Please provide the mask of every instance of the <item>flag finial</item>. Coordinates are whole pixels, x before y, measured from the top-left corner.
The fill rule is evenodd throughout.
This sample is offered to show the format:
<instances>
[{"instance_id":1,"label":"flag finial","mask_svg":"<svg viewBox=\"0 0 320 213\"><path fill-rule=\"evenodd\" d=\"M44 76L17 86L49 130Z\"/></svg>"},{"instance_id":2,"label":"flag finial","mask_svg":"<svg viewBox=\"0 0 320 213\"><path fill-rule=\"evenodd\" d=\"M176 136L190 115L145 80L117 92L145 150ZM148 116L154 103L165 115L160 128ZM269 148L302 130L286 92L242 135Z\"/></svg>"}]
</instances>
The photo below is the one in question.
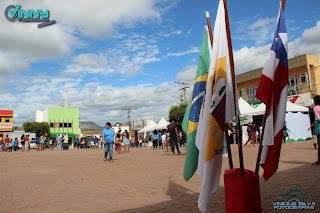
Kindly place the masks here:
<instances>
[{"instance_id":1,"label":"flag finial","mask_svg":"<svg viewBox=\"0 0 320 213\"><path fill-rule=\"evenodd\" d=\"M206 17L209 18L209 13L210 12L206 11Z\"/></svg>"}]
</instances>

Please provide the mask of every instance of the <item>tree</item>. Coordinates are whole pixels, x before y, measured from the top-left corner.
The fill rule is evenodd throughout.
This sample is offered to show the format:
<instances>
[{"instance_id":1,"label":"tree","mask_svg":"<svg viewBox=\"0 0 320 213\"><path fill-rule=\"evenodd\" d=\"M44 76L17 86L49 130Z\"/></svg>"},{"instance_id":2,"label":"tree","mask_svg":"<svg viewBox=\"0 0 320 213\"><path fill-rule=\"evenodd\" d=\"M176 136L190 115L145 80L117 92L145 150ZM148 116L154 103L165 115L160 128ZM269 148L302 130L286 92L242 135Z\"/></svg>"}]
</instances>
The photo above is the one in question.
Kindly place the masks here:
<instances>
[{"instance_id":1,"label":"tree","mask_svg":"<svg viewBox=\"0 0 320 213\"><path fill-rule=\"evenodd\" d=\"M182 103L178 105L175 105L171 106L170 110L169 111L169 117L170 119L174 119L175 123L177 126L181 126L183 120L187 105L187 103Z\"/></svg>"},{"instance_id":2,"label":"tree","mask_svg":"<svg viewBox=\"0 0 320 213\"><path fill-rule=\"evenodd\" d=\"M36 133L37 136L41 136L39 135L44 134L46 133L49 134L50 130L49 124L46 122L25 122L24 124L23 122L23 127L26 132Z\"/></svg>"},{"instance_id":3,"label":"tree","mask_svg":"<svg viewBox=\"0 0 320 213\"><path fill-rule=\"evenodd\" d=\"M121 125L122 127L122 123L120 122L116 122L114 126L117 126L118 123L120 127Z\"/></svg>"}]
</instances>

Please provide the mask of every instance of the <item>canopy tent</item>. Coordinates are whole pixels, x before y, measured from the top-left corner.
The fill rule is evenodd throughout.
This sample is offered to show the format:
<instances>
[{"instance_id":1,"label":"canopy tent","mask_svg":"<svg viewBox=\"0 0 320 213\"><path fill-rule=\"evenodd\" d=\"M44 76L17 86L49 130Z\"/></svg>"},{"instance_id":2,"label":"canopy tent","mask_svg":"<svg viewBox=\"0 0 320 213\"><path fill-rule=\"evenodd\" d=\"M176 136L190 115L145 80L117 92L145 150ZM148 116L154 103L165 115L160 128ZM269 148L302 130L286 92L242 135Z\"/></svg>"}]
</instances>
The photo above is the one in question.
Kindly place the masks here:
<instances>
[{"instance_id":1,"label":"canopy tent","mask_svg":"<svg viewBox=\"0 0 320 213\"><path fill-rule=\"evenodd\" d=\"M302 106L292 103L289 101L287 101L286 110L286 112L307 112L310 110L306 107ZM265 104L261 103L255 110L257 111L258 115L266 114L265 113L266 108Z\"/></svg>"},{"instance_id":2,"label":"canopy tent","mask_svg":"<svg viewBox=\"0 0 320 213\"><path fill-rule=\"evenodd\" d=\"M241 97L240 97L238 101L238 102L240 113L241 116L256 115L257 115L258 111L252 106L248 103Z\"/></svg>"},{"instance_id":3,"label":"canopy tent","mask_svg":"<svg viewBox=\"0 0 320 213\"><path fill-rule=\"evenodd\" d=\"M140 133L144 133L150 131L149 129L151 129L151 131L154 129L152 129L156 124L152 119L151 122L146 126L142 129L137 132Z\"/></svg>"},{"instance_id":4,"label":"canopy tent","mask_svg":"<svg viewBox=\"0 0 320 213\"><path fill-rule=\"evenodd\" d=\"M159 124L157 124L153 127L153 131L154 129L158 130L162 130L167 128L167 127L170 123L163 118L161 118L161 120L157 123Z\"/></svg>"},{"instance_id":5,"label":"canopy tent","mask_svg":"<svg viewBox=\"0 0 320 213\"><path fill-rule=\"evenodd\" d=\"M309 114L304 114L300 112L296 113L288 112L286 115L285 119L287 123L287 127L289 131L288 134L290 138L290 141L301 141L305 140L310 139L312 138L312 134L310 129L309 131L308 128L310 125L310 119ZM303 128L300 127L305 127Z\"/></svg>"}]
</instances>

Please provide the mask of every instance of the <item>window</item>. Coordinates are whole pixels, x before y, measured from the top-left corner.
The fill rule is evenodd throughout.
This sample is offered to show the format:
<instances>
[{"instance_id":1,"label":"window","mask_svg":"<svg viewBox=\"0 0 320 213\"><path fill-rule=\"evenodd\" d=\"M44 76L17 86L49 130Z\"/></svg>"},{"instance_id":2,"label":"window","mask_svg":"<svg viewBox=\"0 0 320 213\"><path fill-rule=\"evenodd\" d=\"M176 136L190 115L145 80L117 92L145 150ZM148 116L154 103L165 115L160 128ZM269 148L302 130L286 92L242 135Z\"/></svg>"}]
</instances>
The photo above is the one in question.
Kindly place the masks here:
<instances>
[{"instance_id":1,"label":"window","mask_svg":"<svg viewBox=\"0 0 320 213\"><path fill-rule=\"evenodd\" d=\"M68 123L64 123L64 128L67 128L68 127Z\"/></svg>"},{"instance_id":2,"label":"window","mask_svg":"<svg viewBox=\"0 0 320 213\"><path fill-rule=\"evenodd\" d=\"M294 95L298 93L297 90L297 76L291 76L290 78L289 76L288 87L288 95Z\"/></svg>"},{"instance_id":3,"label":"window","mask_svg":"<svg viewBox=\"0 0 320 213\"><path fill-rule=\"evenodd\" d=\"M256 94L257 86L251 86L253 87L248 87L247 90L248 100L249 104L250 102L254 102L258 101L255 96Z\"/></svg>"},{"instance_id":4,"label":"window","mask_svg":"<svg viewBox=\"0 0 320 213\"><path fill-rule=\"evenodd\" d=\"M54 124L54 128L59 128L59 123L55 122Z\"/></svg>"},{"instance_id":5,"label":"window","mask_svg":"<svg viewBox=\"0 0 320 213\"><path fill-rule=\"evenodd\" d=\"M5 123L10 123L10 118L8 117L5 118Z\"/></svg>"},{"instance_id":6,"label":"window","mask_svg":"<svg viewBox=\"0 0 320 213\"><path fill-rule=\"evenodd\" d=\"M308 74L306 71L305 73L301 73L300 76L300 81L302 85L304 84L308 84Z\"/></svg>"},{"instance_id":7,"label":"window","mask_svg":"<svg viewBox=\"0 0 320 213\"><path fill-rule=\"evenodd\" d=\"M68 128L72 128L72 123L68 123Z\"/></svg>"},{"instance_id":8,"label":"window","mask_svg":"<svg viewBox=\"0 0 320 213\"><path fill-rule=\"evenodd\" d=\"M54 128L54 123L50 123L50 128Z\"/></svg>"},{"instance_id":9,"label":"window","mask_svg":"<svg viewBox=\"0 0 320 213\"><path fill-rule=\"evenodd\" d=\"M239 97L243 97L243 88L239 88Z\"/></svg>"},{"instance_id":10,"label":"window","mask_svg":"<svg viewBox=\"0 0 320 213\"><path fill-rule=\"evenodd\" d=\"M59 127L62 128L63 127L63 123L59 123Z\"/></svg>"}]
</instances>

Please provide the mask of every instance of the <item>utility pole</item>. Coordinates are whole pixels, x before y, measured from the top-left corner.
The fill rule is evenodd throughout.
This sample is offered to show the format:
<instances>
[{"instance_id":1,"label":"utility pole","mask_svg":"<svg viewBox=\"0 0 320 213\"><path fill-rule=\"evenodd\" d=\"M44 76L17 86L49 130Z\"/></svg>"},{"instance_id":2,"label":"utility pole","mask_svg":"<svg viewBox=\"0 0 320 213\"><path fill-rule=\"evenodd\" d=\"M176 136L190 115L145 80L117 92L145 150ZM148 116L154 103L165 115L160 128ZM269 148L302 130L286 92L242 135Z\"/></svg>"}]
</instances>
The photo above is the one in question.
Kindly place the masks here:
<instances>
[{"instance_id":1,"label":"utility pole","mask_svg":"<svg viewBox=\"0 0 320 213\"><path fill-rule=\"evenodd\" d=\"M187 103L186 92L187 88L190 88L190 86L185 86L188 84L185 82L180 82L174 81L174 83L183 85L184 86L180 89L178 90L183 90L184 91L183 95L183 99L184 103Z\"/></svg>"},{"instance_id":2,"label":"utility pole","mask_svg":"<svg viewBox=\"0 0 320 213\"><path fill-rule=\"evenodd\" d=\"M128 109L122 109L123 111L127 111L128 115L127 119L128 117L129 127L129 131L131 128L130 129L131 125L131 120L130 113L132 112L130 108L126 108Z\"/></svg>"}]
</instances>

